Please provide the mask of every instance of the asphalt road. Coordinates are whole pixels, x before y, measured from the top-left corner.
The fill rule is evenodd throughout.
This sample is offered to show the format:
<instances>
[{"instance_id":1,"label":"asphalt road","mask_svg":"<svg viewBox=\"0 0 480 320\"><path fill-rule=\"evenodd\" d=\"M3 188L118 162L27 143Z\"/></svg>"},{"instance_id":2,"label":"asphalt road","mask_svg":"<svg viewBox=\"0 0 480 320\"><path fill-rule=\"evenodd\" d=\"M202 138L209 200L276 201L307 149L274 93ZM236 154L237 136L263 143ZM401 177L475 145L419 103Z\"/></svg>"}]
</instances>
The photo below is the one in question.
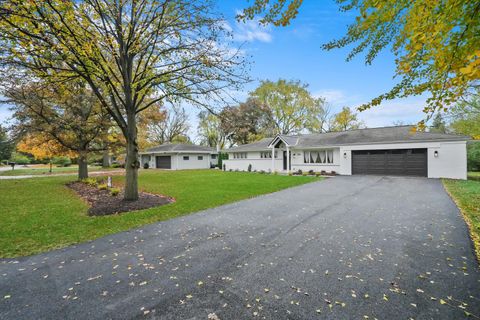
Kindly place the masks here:
<instances>
[{"instance_id":1,"label":"asphalt road","mask_svg":"<svg viewBox=\"0 0 480 320\"><path fill-rule=\"evenodd\" d=\"M480 316L480 274L466 226L439 180L417 178L352 176L333 178L201 212L184 217L109 236L95 241L35 256L13 260L0 260L0 319L213 319L399 319L461 319L471 314L473 318Z\"/></svg>"}]
</instances>

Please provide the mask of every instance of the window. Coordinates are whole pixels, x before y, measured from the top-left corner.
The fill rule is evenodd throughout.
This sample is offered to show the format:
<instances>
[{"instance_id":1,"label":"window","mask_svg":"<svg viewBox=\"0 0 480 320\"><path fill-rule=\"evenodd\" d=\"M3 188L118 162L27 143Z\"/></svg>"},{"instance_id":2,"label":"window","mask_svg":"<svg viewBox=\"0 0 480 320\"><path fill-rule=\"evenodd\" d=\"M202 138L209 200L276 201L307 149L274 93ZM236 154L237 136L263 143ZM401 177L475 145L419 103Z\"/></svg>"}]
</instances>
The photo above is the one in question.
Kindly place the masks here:
<instances>
[{"instance_id":1,"label":"window","mask_svg":"<svg viewBox=\"0 0 480 320\"><path fill-rule=\"evenodd\" d=\"M265 152L260 152L260 157L263 159L272 158L272 153L271 151L267 151ZM275 158L277 158L277 151L275 151Z\"/></svg>"},{"instance_id":2,"label":"window","mask_svg":"<svg viewBox=\"0 0 480 320\"><path fill-rule=\"evenodd\" d=\"M233 153L234 159L245 159L247 158L247 154L246 152L240 153L236 152L238 153Z\"/></svg>"},{"instance_id":3,"label":"window","mask_svg":"<svg viewBox=\"0 0 480 320\"><path fill-rule=\"evenodd\" d=\"M334 162L333 155L333 150L319 150L317 151L304 151L304 163L332 164Z\"/></svg>"},{"instance_id":4,"label":"window","mask_svg":"<svg viewBox=\"0 0 480 320\"><path fill-rule=\"evenodd\" d=\"M203 160L203 156L198 156L198 160Z\"/></svg>"},{"instance_id":5,"label":"window","mask_svg":"<svg viewBox=\"0 0 480 320\"><path fill-rule=\"evenodd\" d=\"M189 160L189 156L183 156L183 160Z\"/></svg>"},{"instance_id":6,"label":"window","mask_svg":"<svg viewBox=\"0 0 480 320\"><path fill-rule=\"evenodd\" d=\"M211 159L216 159L217 157L217 155L216 154L212 154L211 157Z\"/></svg>"}]
</instances>

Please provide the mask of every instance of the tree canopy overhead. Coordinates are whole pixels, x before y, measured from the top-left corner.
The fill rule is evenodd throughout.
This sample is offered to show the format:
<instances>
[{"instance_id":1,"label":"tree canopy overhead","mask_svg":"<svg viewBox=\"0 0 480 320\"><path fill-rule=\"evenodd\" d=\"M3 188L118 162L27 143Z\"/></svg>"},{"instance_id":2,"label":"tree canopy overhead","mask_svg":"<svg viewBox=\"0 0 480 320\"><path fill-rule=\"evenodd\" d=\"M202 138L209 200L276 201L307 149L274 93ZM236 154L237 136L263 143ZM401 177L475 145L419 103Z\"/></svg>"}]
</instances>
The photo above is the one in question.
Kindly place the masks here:
<instances>
[{"instance_id":1,"label":"tree canopy overhead","mask_svg":"<svg viewBox=\"0 0 480 320\"><path fill-rule=\"evenodd\" d=\"M389 91L360 106L360 111L379 105L386 100L427 93L431 95L428 99L424 111L429 118L435 111L444 111L475 86L479 86L480 72L480 2L476 0L389 0L385 1L369 0L335 0L340 6L340 11L353 13L357 16L343 37L323 45L324 49L329 50L337 48L353 47L347 57L347 61L361 53L365 54L365 63L370 65L382 50L391 49L395 55L396 71L395 75L400 81ZM257 15L262 15L261 22L285 26L297 15L301 2L296 0L255 0L253 4L237 17L241 19L252 19Z\"/></svg>"},{"instance_id":2,"label":"tree canopy overhead","mask_svg":"<svg viewBox=\"0 0 480 320\"><path fill-rule=\"evenodd\" d=\"M38 77L53 82L69 81L80 77L87 83L102 105L115 121L125 137L127 144L125 200L138 200L138 169L137 114L157 103L177 102L183 100L198 105L207 106L206 101L221 100L227 89L236 88L245 80L244 58L240 51L228 45L223 19L215 13L211 1L165 0L78 0L9 0L0 2L0 61L6 73L28 71L32 72Z\"/></svg>"}]
</instances>

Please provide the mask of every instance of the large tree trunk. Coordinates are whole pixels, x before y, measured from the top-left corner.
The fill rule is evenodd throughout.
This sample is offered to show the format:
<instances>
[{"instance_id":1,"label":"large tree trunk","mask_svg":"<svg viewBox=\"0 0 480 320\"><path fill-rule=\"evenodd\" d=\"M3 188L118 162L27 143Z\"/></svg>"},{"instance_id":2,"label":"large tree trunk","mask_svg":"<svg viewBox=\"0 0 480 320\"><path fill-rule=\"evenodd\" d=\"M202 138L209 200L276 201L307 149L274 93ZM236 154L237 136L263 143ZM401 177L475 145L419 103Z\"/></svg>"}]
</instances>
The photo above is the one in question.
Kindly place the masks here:
<instances>
[{"instance_id":1,"label":"large tree trunk","mask_svg":"<svg viewBox=\"0 0 480 320\"><path fill-rule=\"evenodd\" d=\"M133 200L138 200L138 169L140 165L138 158L137 130L136 125L136 121L135 114L127 116L127 149L126 159L125 166L126 172L124 200L135 201Z\"/></svg>"},{"instance_id":2,"label":"large tree trunk","mask_svg":"<svg viewBox=\"0 0 480 320\"><path fill-rule=\"evenodd\" d=\"M88 166L87 151L83 150L84 151L79 151L78 166L78 179L81 180L88 178Z\"/></svg>"},{"instance_id":3,"label":"large tree trunk","mask_svg":"<svg viewBox=\"0 0 480 320\"><path fill-rule=\"evenodd\" d=\"M103 152L102 159L102 166L103 168L107 168L111 166L111 158L109 152L110 151L106 148Z\"/></svg>"}]
</instances>

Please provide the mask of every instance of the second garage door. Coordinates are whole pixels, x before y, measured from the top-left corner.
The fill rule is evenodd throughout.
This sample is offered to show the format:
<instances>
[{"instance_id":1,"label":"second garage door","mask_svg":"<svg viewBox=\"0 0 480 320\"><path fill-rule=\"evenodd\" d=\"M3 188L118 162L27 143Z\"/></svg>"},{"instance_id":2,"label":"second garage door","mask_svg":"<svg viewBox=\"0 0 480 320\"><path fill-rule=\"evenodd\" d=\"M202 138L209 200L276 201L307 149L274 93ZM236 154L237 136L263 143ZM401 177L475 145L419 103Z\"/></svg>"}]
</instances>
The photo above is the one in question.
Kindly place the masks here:
<instances>
[{"instance_id":1,"label":"second garage door","mask_svg":"<svg viewBox=\"0 0 480 320\"><path fill-rule=\"evenodd\" d=\"M427 149L395 149L393 150L370 150L352 151L352 174L369 174L390 175L427 176Z\"/></svg>"},{"instance_id":2,"label":"second garage door","mask_svg":"<svg viewBox=\"0 0 480 320\"><path fill-rule=\"evenodd\" d=\"M167 169L171 169L171 156L156 156L156 168Z\"/></svg>"}]
</instances>

